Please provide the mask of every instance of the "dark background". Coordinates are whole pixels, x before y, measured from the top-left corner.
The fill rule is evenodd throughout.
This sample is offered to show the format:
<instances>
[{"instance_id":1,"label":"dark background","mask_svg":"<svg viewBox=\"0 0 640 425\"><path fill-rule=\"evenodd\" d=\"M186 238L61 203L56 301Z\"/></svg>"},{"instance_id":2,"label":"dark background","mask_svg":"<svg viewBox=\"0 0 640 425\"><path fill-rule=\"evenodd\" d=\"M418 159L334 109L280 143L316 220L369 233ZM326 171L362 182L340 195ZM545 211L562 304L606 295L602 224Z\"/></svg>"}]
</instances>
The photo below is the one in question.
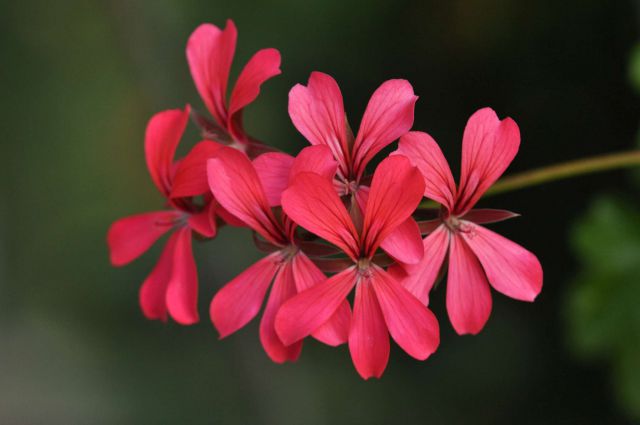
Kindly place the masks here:
<instances>
[{"instance_id":1,"label":"dark background","mask_svg":"<svg viewBox=\"0 0 640 425\"><path fill-rule=\"evenodd\" d=\"M624 172L611 172L496 196L480 204L520 212L523 217L492 227L538 254L546 273L543 292L534 304L521 303L494 293L494 311L484 331L476 337L457 337L446 318L442 286L431 298L443 332L440 350L425 362L414 361L395 347L383 379L363 382L354 370L346 348L331 349L310 340L297 364L277 365L269 362L258 341L257 322L221 342L206 315L210 299L217 289L259 257L246 230L225 228L214 242L195 245L200 277L201 323L191 327L145 321L137 305L138 287L157 259L160 244L129 267L116 270L109 265L105 237L109 223L122 216L160 208L161 201L147 174L143 152L143 134L147 119L156 111L190 104L202 109L183 54L188 35L203 21L223 26L227 17L235 20L240 33L231 81L253 52L264 47L277 47L283 55L283 74L265 85L260 99L246 111L246 125L253 135L293 154L307 143L294 129L286 112L288 89L317 69L333 75L341 85L351 123L356 128L371 92L387 78L407 78L419 96L414 128L434 135L457 171L463 127L469 115L484 105L516 120L522 131L522 147L508 173L575 158L631 148L636 138L640 106L628 77L631 51L638 38L638 4L632 1L550 0L533 2L510 0L398 1L292 0L252 1L22 1L0 5L0 105L2 113L0 235L0 423L5 424L340 424L356 423L379 424L631 424L637 411L619 396L608 360L587 360L572 349L567 303L581 266L569 242L573 227L600 193L623 198L638 209L638 191ZM190 132L186 147L199 139Z\"/></svg>"}]
</instances>

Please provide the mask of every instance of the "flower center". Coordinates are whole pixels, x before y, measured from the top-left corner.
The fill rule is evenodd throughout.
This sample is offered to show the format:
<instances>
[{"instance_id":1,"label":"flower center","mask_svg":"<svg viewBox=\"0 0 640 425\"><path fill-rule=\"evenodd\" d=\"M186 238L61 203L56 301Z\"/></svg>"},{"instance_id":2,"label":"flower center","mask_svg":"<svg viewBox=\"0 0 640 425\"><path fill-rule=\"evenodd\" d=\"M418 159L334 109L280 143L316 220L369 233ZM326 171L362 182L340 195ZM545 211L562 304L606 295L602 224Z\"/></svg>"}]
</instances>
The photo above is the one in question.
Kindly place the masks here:
<instances>
[{"instance_id":1,"label":"flower center","mask_svg":"<svg viewBox=\"0 0 640 425\"><path fill-rule=\"evenodd\" d=\"M371 264L371 260L367 258L360 258L357 262L356 264L358 269L359 274L363 276L368 276L372 273L370 268Z\"/></svg>"},{"instance_id":2,"label":"flower center","mask_svg":"<svg viewBox=\"0 0 640 425\"><path fill-rule=\"evenodd\" d=\"M357 192L358 188L358 183L355 181L345 181L344 183L344 187L345 195L354 194Z\"/></svg>"}]
</instances>

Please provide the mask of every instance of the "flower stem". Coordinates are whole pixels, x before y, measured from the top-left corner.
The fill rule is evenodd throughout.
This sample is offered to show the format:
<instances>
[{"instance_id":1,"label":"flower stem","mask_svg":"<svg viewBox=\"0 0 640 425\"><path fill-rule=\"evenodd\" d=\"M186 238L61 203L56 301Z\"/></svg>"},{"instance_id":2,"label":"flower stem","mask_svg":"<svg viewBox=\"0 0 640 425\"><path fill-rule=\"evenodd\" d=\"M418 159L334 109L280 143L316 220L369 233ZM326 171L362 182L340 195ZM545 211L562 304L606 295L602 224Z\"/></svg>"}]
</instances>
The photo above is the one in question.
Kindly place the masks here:
<instances>
[{"instance_id":1,"label":"flower stem","mask_svg":"<svg viewBox=\"0 0 640 425\"><path fill-rule=\"evenodd\" d=\"M640 150L633 150L576 160L540 168L506 177L498 181L486 192L485 196L494 195L541 184L549 182L608 170L640 166Z\"/></svg>"}]
</instances>

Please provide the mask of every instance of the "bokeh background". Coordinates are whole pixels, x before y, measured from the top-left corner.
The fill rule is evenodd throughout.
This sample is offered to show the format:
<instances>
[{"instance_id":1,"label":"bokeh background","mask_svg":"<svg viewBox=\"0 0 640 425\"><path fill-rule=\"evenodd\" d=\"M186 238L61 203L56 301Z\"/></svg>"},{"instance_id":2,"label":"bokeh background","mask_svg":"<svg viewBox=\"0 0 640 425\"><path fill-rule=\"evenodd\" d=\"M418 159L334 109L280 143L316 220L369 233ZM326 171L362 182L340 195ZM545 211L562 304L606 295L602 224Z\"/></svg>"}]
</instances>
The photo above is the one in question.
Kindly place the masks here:
<instances>
[{"instance_id":1,"label":"bokeh background","mask_svg":"<svg viewBox=\"0 0 640 425\"><path fill-rule=\"evenodd\" d=\"M221 342L207 317L207 305L217 289L259 257L246 230L225 228L214 242L195 245L200 277L201 323L191 327L145 321L137 305L138 287L157 259L160 244L126 269L109 266L104 234L111 222L124 215L157 209L162 203L147 174L143 153L143 134L147 119L159 110L183 106L187 102L202 110L183 55L188 34L202 21L221 25L232 17L240 30L233 76L259 47L277 47L283 55L283 75L265 84L261 98L246 111L247 126L253 135L293 154L306 144L286 115L288 89L317 69L332 74L340 83L355 128L371 93L384 79L408 78L419 96L414 129L426 130L439 141L455 169L459 160L462 129L471 112L488 105L519 122L523 145L509 172L634 147L639 124L640 54L637 50L640 6L637 1L580 0L527 2L512 0L392 1L387 0L131 1L68 1L24 0L0 4L2 151L0 221L0 423L5 424L477 424L626 424L640 421L640 178L620 170L492 197L482 204L521 212L523 217L492 227L538 254L545 269L545 286L535 304L520 303L495 294L492 317L480 336L457 337L446 318L442 286L432 296L433 309L441 320L442 346L427 362L414 361L395 347L383 379L363 382L354 371L345 346L334 350L310 340L297 364L271 364L259 345L256 322ZM199 139L191 132L186 147Z\"/></svg>"}]
</instances>

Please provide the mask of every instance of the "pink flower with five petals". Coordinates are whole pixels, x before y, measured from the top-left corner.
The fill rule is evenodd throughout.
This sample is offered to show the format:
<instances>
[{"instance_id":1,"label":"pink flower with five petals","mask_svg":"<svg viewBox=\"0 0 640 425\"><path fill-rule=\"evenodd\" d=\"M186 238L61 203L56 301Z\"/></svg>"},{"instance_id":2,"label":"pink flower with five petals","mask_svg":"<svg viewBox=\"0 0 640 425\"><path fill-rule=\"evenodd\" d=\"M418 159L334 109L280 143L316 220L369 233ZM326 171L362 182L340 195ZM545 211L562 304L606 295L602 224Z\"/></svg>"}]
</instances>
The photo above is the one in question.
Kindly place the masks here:
<instances>
[{"instance_id":1,"label":"pink flower with five petals","mask_svg":"<svg viewBox=\"0 0 640 425\"><path fill-rule=\"evenodd\" d=\"M504 220L516 215L505 210L472 209L489 187L502 175L517 153L520 141L519 128L511 118L500 120L492 109L484 108L473 114L468 121L463 137L461 177L457 189L448 164L436 142L427 133L411 132L401 138L397 153L410 159L422 172L426 184L424 195L442 204L440 218L433 223L433 231L423 240L424 258L417 264L391 267L390 272L402 280L405 287L427 306L430 293L448 253L448 274L446 296L447 311L454 329L460 334L477 334L488 320L492 307L490 287L514 299L532 302L541 290L543 275L541 266L535 255L520 246L480 225Z\"/></svg>"}]
</instances>

